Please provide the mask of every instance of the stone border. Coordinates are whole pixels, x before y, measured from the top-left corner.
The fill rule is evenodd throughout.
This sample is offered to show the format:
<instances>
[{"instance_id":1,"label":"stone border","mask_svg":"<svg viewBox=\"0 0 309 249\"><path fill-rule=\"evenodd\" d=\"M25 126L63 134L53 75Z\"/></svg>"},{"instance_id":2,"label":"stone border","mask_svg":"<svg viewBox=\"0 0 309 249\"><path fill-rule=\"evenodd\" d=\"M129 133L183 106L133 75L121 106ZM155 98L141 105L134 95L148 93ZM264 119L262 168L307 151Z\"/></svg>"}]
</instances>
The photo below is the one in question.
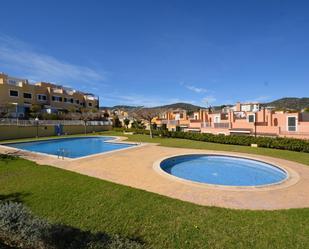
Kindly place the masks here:
<instances>
[{"instance_id":1,"label":"stone border","mask_svg":"<svg viewBox=\"0 0 309 249\"><path fill-rule=\"evenodd\" d=\"M285 165L279 165L271 160L267 159L267 160L263 159L253 156L247 154L241 155L233 153L233 156L228 152L210 152L212 153L204 152L199 152L195 153L182 153L176 154L162 158L154 162L153 169L159 174L171 180L183 183L188 185L210 189L224 190L231 191L266 191L279 189L286 188L295 184L299 181L300 177L298 173L294 170L287 166L283 163ZM257 186L232 186L212 184L206 183L202 183L186 179L175 176L168 173L161 168L161 164L164 160L175 157L182 156L187 155L193 155L224 156L252 160L259 162L265 163L284 171L288 177L279 182Z\"/></svg>"}]
</instances>

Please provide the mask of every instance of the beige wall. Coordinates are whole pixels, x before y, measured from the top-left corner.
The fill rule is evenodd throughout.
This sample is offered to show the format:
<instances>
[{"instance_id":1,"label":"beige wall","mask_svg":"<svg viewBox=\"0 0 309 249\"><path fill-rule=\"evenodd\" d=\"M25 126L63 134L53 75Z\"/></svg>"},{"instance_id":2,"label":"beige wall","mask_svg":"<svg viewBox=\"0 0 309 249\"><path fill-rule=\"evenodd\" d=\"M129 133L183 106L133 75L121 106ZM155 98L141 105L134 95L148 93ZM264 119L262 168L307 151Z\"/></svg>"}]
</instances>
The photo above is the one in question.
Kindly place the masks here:
<instances>
[{"instance_id":1,"label":"beige wall","mask_svg":"<svg viewBox=\"0 0 309 249\"><path fill-rule=\"evenodd\" d=\"M21 138L29 138L36 137L37 131L37 127L35 126L15 126L9 125L11 126L0 126L0 140L16 139ZM63 126L63 132L69 135L76 134L83 134L85 131L85 127L81 125L75 125L73 126ZM52 136L56 135L55 132L55 127L53 126L40 126L38 129L39 137ZM113 127L110 126L87 126L87 133L109 130Z\"/></svg>"}]
</instances>

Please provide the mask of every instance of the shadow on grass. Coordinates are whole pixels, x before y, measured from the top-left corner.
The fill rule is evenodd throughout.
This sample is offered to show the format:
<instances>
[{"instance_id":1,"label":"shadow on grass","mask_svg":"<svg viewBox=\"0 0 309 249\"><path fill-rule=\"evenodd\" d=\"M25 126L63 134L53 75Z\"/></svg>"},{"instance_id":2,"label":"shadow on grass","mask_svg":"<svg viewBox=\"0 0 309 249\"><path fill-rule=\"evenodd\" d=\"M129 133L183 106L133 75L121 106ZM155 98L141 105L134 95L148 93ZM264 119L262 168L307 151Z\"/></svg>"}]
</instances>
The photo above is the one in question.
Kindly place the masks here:
<instances>
[{"instance_id":1,"label":"shadow on grass","mask_svg":"<svg viewBox=\"0 0 309 249\"><path fill-rule=\"evenodd\" d=\"M31 194L27 193L22 193L16 192L18 193L4 194L0 194L0 202L12 202L23 203L23 199ZM0 248L1 249L1 246Z\"/></svg>"},{"instance_id":2,"label":"shadow on grass","mask_svg":"<svg viewBox=\"0 0 309 249\"><path fill-rule=\"evenodd\" d=\"M48 236L44 238L45 243L51 246L56 249L82 249L95 248L101 249L105 248L118 249L138 249L143 248L144 242L138 238L132 239L121 237L117 235L115 236L111 236L105 233L100 232L98 233L93 233L89 231L83 231L77 228L65 225L53 225L47 232Z\"/></svg>"}]
</instances>

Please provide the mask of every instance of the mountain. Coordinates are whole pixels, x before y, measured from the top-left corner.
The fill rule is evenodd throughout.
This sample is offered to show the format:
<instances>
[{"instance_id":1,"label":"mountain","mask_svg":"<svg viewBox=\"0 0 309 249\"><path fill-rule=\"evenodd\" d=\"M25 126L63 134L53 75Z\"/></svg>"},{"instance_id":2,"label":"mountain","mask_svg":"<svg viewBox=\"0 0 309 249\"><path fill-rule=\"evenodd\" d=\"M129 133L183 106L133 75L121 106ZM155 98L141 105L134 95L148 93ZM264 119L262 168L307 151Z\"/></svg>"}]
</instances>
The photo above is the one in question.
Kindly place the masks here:
<instances>
[{"instance_id":1,"label":"mountain","mask_svg":"<svg viewBox=\"0 0 309 249\"><path fill-rule=\"evenodd\" d=\"M303 98L289 97L285 97L265 104L265 105L274 107L277 109L286 109L301 110L309 107L309 98Z\"/></svg>"},{"instance_id":2,"label":"mountain","mask_svg":"<svg viewBox=\"0 0 309 249\"><path fill-rule=\"evenodd\" d=\"M187 103L175 103L173 104L166 105L154 107L152 108L157 109L162 109L166 110L171 109L182 109L186 110L190 112L199 110L200 109L204 107L202 107Z\"/></svg>"},{"instance_id":3,"label":"mountain","mask_svg":"<svg viewBox=\"0 0 309 249\"><path fill-rule=\"evenodd\" d=\"M184 109L190 112L195 111L196 111L202 107L194 105L187 103L174 103L174 104L158 106L149 108L150 109L161 109L165 110L176 109ZM110 110L118 109L127 110L131 110L135 108L140 108L140 106L136 106L120 105L115 105L117 106L107 107L100 107L101 110L109 109Z\"/></svg>"},{"instance_id":4,"label":"mountain","mask_svg":"<svg viewBox=\"0 0 309 249\"><path fill-rule=\"evenodd\" d=\"M286 109L301 110L309 107L309 98L286 97L266 103L263 103L264 106L270 106L275 108L276 109ZM165 110L180 109L184 109L190 112L196 111L203 107L187 103L175 103L173 104L165 105L148 108L151 109L160 109ZM101 110L109 109L110 110L120 109L129 111L135 108L140 108L140 106L139 106L118 105L111 107L100 107ZM214 109L221 109L221 106L213 106Z\"/></svg>"}]
</instances>

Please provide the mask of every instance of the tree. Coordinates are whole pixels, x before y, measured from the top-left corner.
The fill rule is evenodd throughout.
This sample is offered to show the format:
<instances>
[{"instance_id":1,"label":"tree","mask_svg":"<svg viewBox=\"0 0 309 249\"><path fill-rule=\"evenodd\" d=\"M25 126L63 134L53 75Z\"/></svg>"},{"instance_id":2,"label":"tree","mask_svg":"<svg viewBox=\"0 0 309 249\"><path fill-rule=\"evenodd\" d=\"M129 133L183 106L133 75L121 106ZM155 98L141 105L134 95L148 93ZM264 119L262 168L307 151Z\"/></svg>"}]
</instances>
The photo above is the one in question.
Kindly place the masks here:
<instances>
[{"instance_id":1,"label":"tree","mask_svg":"<svg viewBox=\"0 0 309 249\"><path fill-rule=\"evenodd\" d=\"M127 119L123 119L125 120L123 121L126 128L128 129L129 123L130 125L130 120L126 118Z\"/></svg>"},{"instance_id":2,"label":"tree","mask_svg":"<svg viewBox=\"0 0 309 249\"><path fill-rule=\"evenodd\" d=\"M14 106L16 108L13 104L6 104L2 106L0 106L0 117L3 118L8 117L13 110Z\"/></svg>"},{"instance_id":3,"label":"tree","mask_svg":"<svg viewBox=\"0 0 309 249\"><path fill-rule=\"evenodd\" d=\"M142 120L134 120L132 123L132 127L136 129L145 129L145 126Z\"/></svg>"},{"instance_id":4,"label":"tree","mask_svg":"<svg viewBox=\"0 0 309 249\"><path fill-rule=\"evenodd\" d=\"M116 128L121 128L122 126L122 125L118 116L116 116L118 115L114 116L113 121L113 127Z\"/></svg>"},{"instance_id":5,"label":"tree","mask_svg":"<svg viewBox=\"0 0 309 249\"><path fill-rule=\"evenodd\" d=\"M110 115L109 114L106 110L103 114L103 116L105 119L109 118Z\"/></svg>"},{"instance_id":6,"label":"tree","mask_svg":"<svg viewBox=\"0 0 309 249\"><path fill-rule=\"evenodd\" d=\"M153 137L152 128L153 130L152 124L152 120L157 117L159 116L159 114L163 111L159 108L146 108L142 107L140 108L136 108L132 109L131 114L134 117L138 120L145 120L150 123L149 124L150 136L152 139Z\"/></svg>"},{"instance_id":7,"label":"tree","mask_svg":"<svg viewBox=\"0 0 309 249\"><path fill-rule=\"evenodd\" d=\"M35 118L39 116L41 112L42 108L42 106L40 105L32 105L30 108L29 113L32 118Z\"/></svg>"}]
</instances>

